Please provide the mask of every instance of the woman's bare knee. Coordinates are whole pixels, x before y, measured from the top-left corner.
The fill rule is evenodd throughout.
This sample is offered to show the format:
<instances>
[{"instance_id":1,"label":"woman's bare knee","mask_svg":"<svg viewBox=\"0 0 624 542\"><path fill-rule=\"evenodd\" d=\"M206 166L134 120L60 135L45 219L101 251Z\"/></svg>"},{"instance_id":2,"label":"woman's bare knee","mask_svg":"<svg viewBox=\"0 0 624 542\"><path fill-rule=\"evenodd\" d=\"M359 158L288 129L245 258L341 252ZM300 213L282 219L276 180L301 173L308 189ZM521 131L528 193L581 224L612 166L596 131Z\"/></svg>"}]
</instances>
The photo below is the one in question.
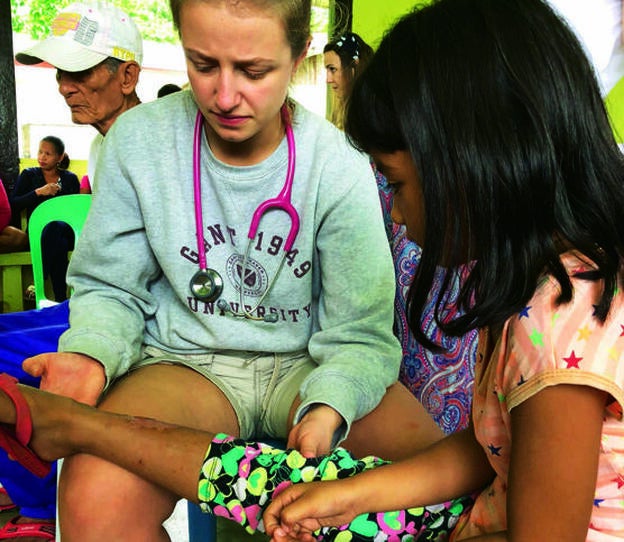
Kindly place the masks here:
<instances>
[{"instance_id":1,"label":"woman's bare knee","mask_svg":"<svg viewBox=\"0 0 624 542\"><path fill-rule=\"evenodd\" d=\"M141 539L128 536L130 532L140 533L144 540L159 540L162 523L172 512L177 500L175 496L112 464L92 456L81 454L66 459L61 469L59 489L59 523L64 541L128 540Z\"/></svg>"},{"instance_id":2,"label":"woman's bare knee","mask_svg":"<svg viewBox=\"0 0 624 542\"><path fill-rule=\"evenodd\" d=\"M388 388L386 394L378 406L372 412L353 423L350 433L343 446L351 451L357 456L376 455L389 460L398 460L409 456L441 439L445 435L422 405L404 385L397 383Z\"/></svg>"}]
</instances>

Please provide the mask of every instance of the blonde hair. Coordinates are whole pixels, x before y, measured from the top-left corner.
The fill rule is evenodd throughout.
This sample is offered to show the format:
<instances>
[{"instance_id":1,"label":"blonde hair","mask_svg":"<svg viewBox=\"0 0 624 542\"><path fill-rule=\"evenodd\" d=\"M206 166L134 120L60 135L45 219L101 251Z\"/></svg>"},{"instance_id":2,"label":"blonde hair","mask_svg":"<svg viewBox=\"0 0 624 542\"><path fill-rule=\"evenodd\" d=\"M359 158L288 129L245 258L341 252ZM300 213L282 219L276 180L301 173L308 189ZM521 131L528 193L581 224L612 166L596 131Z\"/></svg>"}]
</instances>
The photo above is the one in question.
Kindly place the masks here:
<instances>
[{"instance_id":1,"label":"blonde hair","mask_svg":"<svg viewBox=\"0 0 624 542\"><path fill-rule=\"evenodd\" d=\"M297 58L305 51L310 35L311 9L311 0L170 0L170 7L175 28L180 35L180 12L184 4L190 1L221 3L233 8L239 8L245 5L252 6L262 10L273 11L280 17L283 22L287 41L290 45L292 57Z\"/></svg>"}]
</instances>

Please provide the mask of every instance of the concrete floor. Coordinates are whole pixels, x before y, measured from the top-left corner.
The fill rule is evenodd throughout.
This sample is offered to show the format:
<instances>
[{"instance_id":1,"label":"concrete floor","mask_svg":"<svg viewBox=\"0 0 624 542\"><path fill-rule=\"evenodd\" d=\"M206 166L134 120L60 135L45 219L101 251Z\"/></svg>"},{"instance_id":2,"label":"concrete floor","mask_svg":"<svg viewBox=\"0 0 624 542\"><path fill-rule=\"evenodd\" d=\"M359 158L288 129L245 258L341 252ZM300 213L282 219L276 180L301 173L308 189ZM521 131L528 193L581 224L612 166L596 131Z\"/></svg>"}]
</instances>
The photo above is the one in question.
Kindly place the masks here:
<instances>
[{"instance_id":1,"label":"concrete floor","mask_svg":"<svg viewBox=\"0 0 624 542\"><path fill-rule=\"evenodd\" d=\"M165 526L168 532L172 542L189 542L187 516L187 500L181 500L178 503L171 517L165 522ZM230 542L261 542L268 541L267 537L260 533L251 536L246 533L236 524L226 521L222 521L218 523L218 539ZM10 518L16 515L15 511L0 513L0 526L4 525Z\"/></svg>"},{"instance_id":2,"label":"concrete floor","mask_svg":"<svg viewBox=\"0 0 624 542\"><path fill-rule=\"evenodd\" d=\"M165 526L171 538L172 542L189 542L188 534L187 515L187 500L180 500L177 505L172 516L165 522Z\"/></svg>"},{"instance_id":3,"label":"concrete floor","mask_svg":"<svg viewBox=\"0 0 624 542\"><path fill-rule=\"evenodd\" d=\"M183 500L178 502L173 514L166 522L165 526L171 538L171 542L189 542L187 520L187 505L185 500ZM4 525L7 521L16 515L16 511L8 511L6 512L0 513L0 526Z\"/></svg>"}]
</instances>

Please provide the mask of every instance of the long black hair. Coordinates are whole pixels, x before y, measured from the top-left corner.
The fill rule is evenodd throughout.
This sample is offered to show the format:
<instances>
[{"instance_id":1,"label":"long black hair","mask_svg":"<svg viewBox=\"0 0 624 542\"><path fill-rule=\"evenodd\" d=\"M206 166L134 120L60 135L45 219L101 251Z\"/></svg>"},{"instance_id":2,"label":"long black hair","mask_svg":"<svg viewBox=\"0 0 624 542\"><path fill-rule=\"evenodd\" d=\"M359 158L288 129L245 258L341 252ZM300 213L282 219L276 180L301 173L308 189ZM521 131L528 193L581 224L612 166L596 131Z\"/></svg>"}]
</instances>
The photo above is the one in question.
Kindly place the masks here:
<instances>
[{"instance_id":1,"label":"long black hair","mask_svg":"<svg viewBox=\"0 0 624 542\"><path fill-rule=\"evenodd\" d=\"M356 80L347 111L345 129L353 145L367 152L409 151L419 174L425 203L425 236L421 260L409 293L408 316L414 336L430 347L435 348L422 332L421 319L437 266L450 265L437 303L436 318L443 331L458 336L471 329L500 324L527 304L544 272L551 273L562 287L558 303L571 301L572 285L559 257L564 247L574 247L597 265L597 272L585 278L604 279L605 288L595 313L602 322L606 318L618 281L624 244L624 159L616 144L594 72L575 35L542 0L439 0L406 15L387 33L364 73ZM449 322L439 316L458 266L469 262L470 273L461 286L458 305L464 314Z\"/></svg>"}]
</instances>

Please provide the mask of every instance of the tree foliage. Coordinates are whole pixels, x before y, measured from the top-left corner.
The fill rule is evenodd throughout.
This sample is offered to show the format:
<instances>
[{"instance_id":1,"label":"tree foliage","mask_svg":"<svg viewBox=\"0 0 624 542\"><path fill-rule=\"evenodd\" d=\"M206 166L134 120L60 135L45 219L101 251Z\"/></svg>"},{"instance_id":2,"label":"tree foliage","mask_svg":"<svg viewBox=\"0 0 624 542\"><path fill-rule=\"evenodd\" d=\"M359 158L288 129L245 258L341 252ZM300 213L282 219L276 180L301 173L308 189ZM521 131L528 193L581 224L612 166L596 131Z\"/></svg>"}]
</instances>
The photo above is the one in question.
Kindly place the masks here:
<instances>
[{"instance_id":1,"label":"tree foliage","mask_svg":"<svg viewBox=\"0 0 624 542\"><path fill-rule=\"evenodd\" d=\"M144 39L159 42L178 43L178 38L174 29L168 2L164 0L113 0L113 3L127 13L136 23ZM52 20L58 12L76 0L56 0L52 2L48 0L11 0L12 24L14 32L25 33L35 40L40 40L46 37ZM313 0L312 32L321 32L327 30L329 0Z\"/></svg>"},{"instance_id":2,"label":"tree foliage","mask_svg":"<svg viewBox=\"0 0 624 542\"><path fill-rule=\"evenodd\" d=\"M160 0L114 0L113 3L127 13L136 23L144 39L151 41L177 43L177 36L174 30L168 2ZM27 34L34 40L44 39L48 34L51 22L56 14L75 0L56 0L52 2L48 0L11 0L12 26L14 31Z\"/></svg>"}]
</instances>

